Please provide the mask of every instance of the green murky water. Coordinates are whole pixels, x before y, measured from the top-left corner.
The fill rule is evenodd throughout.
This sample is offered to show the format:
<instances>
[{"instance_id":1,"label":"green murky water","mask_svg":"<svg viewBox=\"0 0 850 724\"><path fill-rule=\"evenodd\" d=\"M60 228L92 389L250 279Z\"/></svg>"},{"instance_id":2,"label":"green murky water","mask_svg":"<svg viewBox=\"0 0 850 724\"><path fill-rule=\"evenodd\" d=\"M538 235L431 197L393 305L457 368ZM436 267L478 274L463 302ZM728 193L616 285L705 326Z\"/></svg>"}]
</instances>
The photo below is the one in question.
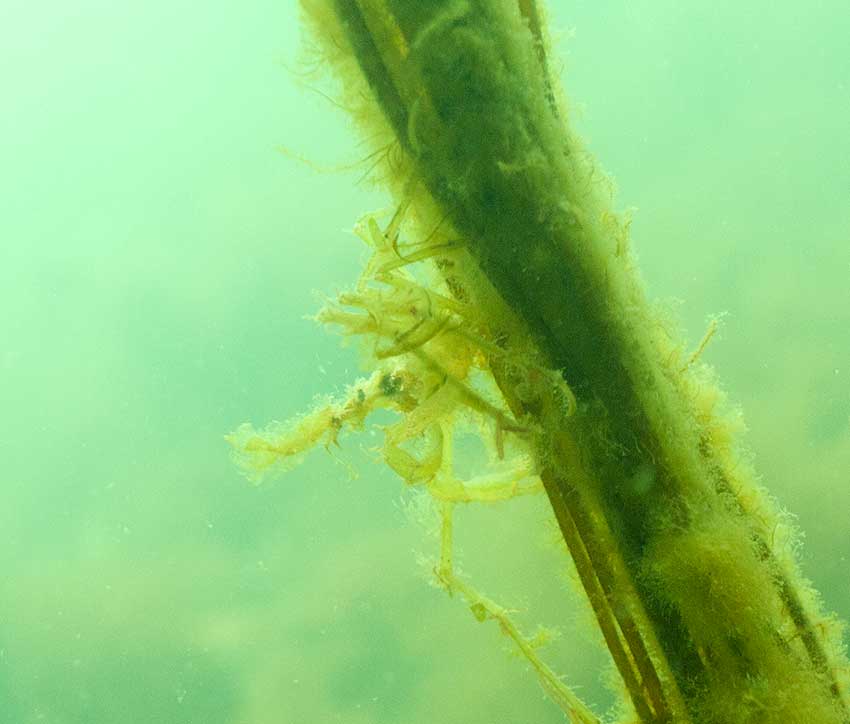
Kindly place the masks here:
<instances>
[{"instance_id":1,"label":"green murky water","mask_svg":"<svg viewBox=\"0 0 850 724\"><path fill-rule=\"evenodd\" d=\"M349 163L364 155L346 117L321 95L297 84L298 17L292 2L206 7L188 3L7 3L0 11L0 456L3 466L0 506L0 723L264 724L274 722L497 724L562 721L520 661L508 655L495 626L478 625L462 606L428 585L416 553L433 554L434 544L414 522L399 482L375 463L370 434L347 438L333 457L321 453L270 487L252 488L235 472L221 436L241 422L286 418L359 375L356 353L305 319L328 294L354 280L364 249L349 230L360 213L386 207L387 198L357 182L362 172L320 174L278 152L280 145L325 167ZM839 0L803 3L551 3L568 94L585 108L579 127L619 187L619 207L637 206L633 236L651 292L674 306L692 341L700 340L708 314L726 313L721 339L705 352L750 424L749 440L765 482L805 530L804 567L830 608L850 619L850 164L850 16ZM541 500L458 514L460 561L481 588L520 612L520 622L558 624L564 633L548 658L598 709L611 699L604 682L611 676L590 617L565 574L545 527L546 505Z\"/></svg>"}]
</instances>

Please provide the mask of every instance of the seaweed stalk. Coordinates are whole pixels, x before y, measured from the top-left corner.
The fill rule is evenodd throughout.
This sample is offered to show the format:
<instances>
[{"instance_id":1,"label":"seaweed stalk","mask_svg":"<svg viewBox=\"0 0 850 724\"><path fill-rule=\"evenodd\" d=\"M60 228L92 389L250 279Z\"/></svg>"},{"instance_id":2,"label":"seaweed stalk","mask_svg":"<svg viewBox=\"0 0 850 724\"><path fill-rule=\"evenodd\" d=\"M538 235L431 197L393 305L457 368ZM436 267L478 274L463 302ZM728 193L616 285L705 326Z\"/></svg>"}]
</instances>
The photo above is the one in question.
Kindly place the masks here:
<instances>
[{"instance_id":1,"label":"seaweed stalk","mask_svg":"<svg viewBox=\"0 0 850 724\"><path fill-rule=\"evenodd\" d=\"M709 370L698 359L714 328L688 358L648 303L628 245L628 223L612 213L609 182L569 128L568 106L548 69L545 24L535 0L303 0L309 19L329 61L345 82L345 106L378 137L377 147L398 146L400 154L377 169L399 200L399 211L383 235L373 221L364 235L376 253L357 289L324 314L324 319L375 339L373 354L380 369L342 406L301 423L312 445L318 438L312 421L361 424L372 405L391 406L406 417L387 438L385 460L412 485L425 485L443 505L444 542L437 575L448 590L461 592L477 617L495 619L522 649L524 641L489 603L453 574L450 563L450 506L465 499L449 484L452 416L462 407L494 425L499 460L504 457L505 431L527 447L638 721L707 724L815 722L848 724L846 666L837 634L824 633L830 622L791 558L772 548L773 531L786 525L755 480ZM267 468L275 451L303 448L243 438L233 441L241 451L261 450ZM398 237L403 215L425 239L403 255ZM571 721L590 721L592 716L573 694L558 694ZM488 375L498 396L483 397L469 381L479 374ZM431 265L428 285L418 284L413 266ZM427 449L417 457L403 446L417 437Z\"/></svg>"}]
</instances>

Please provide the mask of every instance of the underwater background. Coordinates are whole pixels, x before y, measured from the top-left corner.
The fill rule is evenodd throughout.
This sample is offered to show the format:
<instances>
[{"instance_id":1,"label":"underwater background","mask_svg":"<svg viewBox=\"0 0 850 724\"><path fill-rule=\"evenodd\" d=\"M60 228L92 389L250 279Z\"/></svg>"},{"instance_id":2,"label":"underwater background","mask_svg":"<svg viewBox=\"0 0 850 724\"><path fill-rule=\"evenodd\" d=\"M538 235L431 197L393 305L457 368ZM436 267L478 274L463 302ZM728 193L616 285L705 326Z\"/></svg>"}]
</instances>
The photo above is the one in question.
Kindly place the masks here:
<instances>
[{"instance_id":1,"label":"underwater background","mask_svg":"<svg viewBox=\"0 0 850 724\"><path fill-rule=\"evenodd\" d=\"M247 420L260 425L310 409L316 396L340 391L362 373L356 351L309 320L324 297L354 282L367 249L350 231L360 214L388 208L389 199L363 179L367 164L352 171L317 171L354 163L368 153L347 117L325 96L333 85L300 80L302 36L295 2L199 5L186 2L35 4L13 0L0 7L0 462L0 724L92 724L141 721L168 724L264 724L297 722L491 724L563 721L493 623L478 624L462 604L429 585L426 559L437 552L419 501L376 461L377 430L346 438L332 455L320 450L287 476L257 488L238 475L222 436ZM829 609L850 621L850 67L850 16L844 2L559 2L549 3L555 49L578 128L618 186L618 208L637 207L631 232L650 294L674 311L694 347L712 315L724 315L721 333L704 352L751 427L746 439L764 481L806 534L798 555ZM615 700L606 683L614 677L594 623L555 545L544 499L523 500L455 514L460 563L476 586L518 613L525 629L554 624L563 632L545 656L598 711Z\"/></svg>"}]
</instances>

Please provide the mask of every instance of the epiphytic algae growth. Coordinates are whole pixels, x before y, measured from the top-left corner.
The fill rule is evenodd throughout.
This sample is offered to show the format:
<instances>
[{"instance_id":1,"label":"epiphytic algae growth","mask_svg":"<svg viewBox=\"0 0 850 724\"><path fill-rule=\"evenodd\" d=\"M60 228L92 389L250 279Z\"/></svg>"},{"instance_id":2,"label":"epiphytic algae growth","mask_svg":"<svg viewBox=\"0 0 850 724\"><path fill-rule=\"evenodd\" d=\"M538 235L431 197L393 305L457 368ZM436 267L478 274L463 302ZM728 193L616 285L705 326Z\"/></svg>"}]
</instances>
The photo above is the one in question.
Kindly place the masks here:
<instances>
[{"instance_id":1,"label":"epiphytic algae growth","mask_svg":"<svg viewBox=\"0 0 850 724\"><path fill-rule=\"evenodd\" d=\"M629 722L731 723L848 722L846 662L834 621L823 614L787 547L775 544L792 530L760 487L738 440L738 422L700 355L714 327L694 351L685 350L668 324L647 301L629 246L628 221L613 214L610 183L570 129L570 109L548 68L545 26L534 0L304 0L304 9L323 57L343 81L341 103L351 111L376 149L373 173L396 195L397 210L384 227L368 215L357 229L372 255L358 283L319 312L319 320L361 339L374 371L346 392L293 422L258 430L246 425L228 437L244 470L255 481L286 468L317 444L333 445L344 432L363 428L370 413L382 407L397 415L384 432L383 459L408 485L425 489L441 513L441 549L434 576L445 589L462 597L478 620L494 620L516 645L571 722L594 722L598 719L544 662L538 649L547 637L525 637L505 610L456 574L452 562L453 507L545 493L622 682ZM457 475L453 452L456 430L473 428L484 442L490 458L472 478Z\"/></svg>"}]
</instances>

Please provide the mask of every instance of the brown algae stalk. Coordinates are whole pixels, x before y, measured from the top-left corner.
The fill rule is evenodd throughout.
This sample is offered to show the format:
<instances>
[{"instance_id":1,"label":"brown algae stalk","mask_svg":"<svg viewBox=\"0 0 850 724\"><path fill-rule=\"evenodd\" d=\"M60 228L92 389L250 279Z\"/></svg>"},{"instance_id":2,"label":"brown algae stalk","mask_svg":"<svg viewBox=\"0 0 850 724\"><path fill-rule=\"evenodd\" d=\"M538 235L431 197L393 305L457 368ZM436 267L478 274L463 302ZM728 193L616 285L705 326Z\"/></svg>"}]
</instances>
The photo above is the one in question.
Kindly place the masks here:
<instances>
[{"instance_id":1,"label":"brown algae stalk","mask_svg":"<svg viewBox=\"0 0 850 724\"><path fill-rule=\"evenodd\" d=\"M288 462L320 440L332 442L344 427L361 427L372 408L389 407L401 420L387 430L383 458L408 484L423 486L440 506L443 529L437 576L444 587L463 596L478 619L494 619L525 655L548 692L574 723L598 720L552 673L502 609L455 575L451 563L451 512L454 505L504 499L544 489L633 709L633 721L711 723L849 723L846 671L837 624L825 617L790 555L772 548L776 530L788 527L759 486L738 444L734 418L721 410L723 397L699 357L714 328L689 356L648 303L628 247L628 224L611 212L609 183L568 127L569 113L557 84L549 75L542 14L533 0L304 0L305 12L324 55L344 81L345 103L383 150L376 169L399 200L399 211L384 231L370 218L360 232L374 254L356 288L322 311L319 318L370 340L376 372L351 388L347 400L322 407L292 426L257 432L245 426L229 437L246 469L257 477ZM452 432L460 419L473 420L492 443L493 465L475 481L457 480L452 468ZM415 230L419 243L400 243L401 224Z\"/></svg>"}]
</instances>

